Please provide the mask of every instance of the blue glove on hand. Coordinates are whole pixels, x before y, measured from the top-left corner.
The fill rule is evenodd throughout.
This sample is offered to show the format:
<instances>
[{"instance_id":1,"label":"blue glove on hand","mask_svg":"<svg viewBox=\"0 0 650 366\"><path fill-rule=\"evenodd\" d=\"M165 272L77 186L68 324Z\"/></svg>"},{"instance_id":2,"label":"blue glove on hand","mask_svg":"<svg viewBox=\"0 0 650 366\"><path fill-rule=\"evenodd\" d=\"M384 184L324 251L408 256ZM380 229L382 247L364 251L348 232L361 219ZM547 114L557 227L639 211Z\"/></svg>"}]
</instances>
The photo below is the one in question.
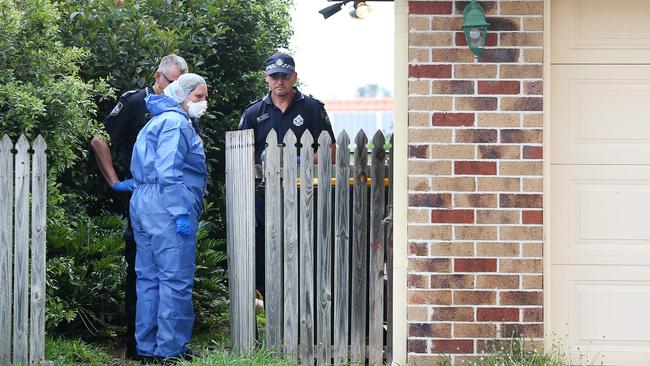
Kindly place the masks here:
<instances>
[{"instance_id":1,"label":"blue glove on hand","mask_svg":"<svg viewBox=\"0 0 650 366\"><path fill-rule=\"evenodd\" d=\"M177 217L175 221L176 225L176 233L179 234L183 236L188 236L191 234L192 230L190 225L189 216L187 215L181 215Z\"/></svg>"},{"instance_id":2,"label":"blue glove on hand","mask_svg":"<svg viewBox=\"0 0 650 366\"><path fill-rule=\"evenodd\" d=\"M119 192L133 192L135 188L135 182L131 179L126 179L128 180L120 181L117 182L111 187L114 191Z\"/></svg>"}]
</instances>

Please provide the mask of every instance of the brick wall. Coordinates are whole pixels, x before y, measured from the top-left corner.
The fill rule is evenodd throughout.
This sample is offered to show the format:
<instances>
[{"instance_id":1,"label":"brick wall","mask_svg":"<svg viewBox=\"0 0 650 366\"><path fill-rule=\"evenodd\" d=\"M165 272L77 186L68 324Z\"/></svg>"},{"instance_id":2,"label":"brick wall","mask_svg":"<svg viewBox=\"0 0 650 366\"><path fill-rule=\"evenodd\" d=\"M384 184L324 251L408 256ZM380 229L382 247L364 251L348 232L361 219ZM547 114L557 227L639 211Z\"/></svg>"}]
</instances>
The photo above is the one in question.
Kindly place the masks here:
<instances>
[{"instance_id":1,"label":"brick wall","mask_svg":"<svg viewBox=\"0 0 650 366\"><path fill-rule=\"evenodd\" d=\"M456 364L477 357L494 339L508 338L514 334L537 338L543 337L542 246L543 229L542 224L543 123L542 110L543 1L481 1L490 24L486 50L477 62L467 47L461 30L463 10L468 1L426 1L410 0L409 5L409 185L408 349L410 364L434 365L439 353L451 354Z\"/></svg>"}]
</instances>

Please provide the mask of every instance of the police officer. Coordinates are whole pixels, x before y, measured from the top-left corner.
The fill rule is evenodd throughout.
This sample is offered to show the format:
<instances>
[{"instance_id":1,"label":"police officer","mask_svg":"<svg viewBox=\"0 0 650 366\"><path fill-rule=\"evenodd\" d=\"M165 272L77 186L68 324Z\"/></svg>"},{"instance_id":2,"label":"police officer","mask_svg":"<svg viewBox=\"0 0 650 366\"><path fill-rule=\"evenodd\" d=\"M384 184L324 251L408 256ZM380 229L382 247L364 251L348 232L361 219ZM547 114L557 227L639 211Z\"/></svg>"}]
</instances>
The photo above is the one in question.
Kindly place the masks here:
<instances>
[{"instance_id":1,"label":"police officer","mask_svg":"<svg viewBox=\"0 0 650 366\"><path fill-rule=\"evenodd\" d=\"M107 142L99 136L93 137L91 144L101 172L108 185L116 192L125 192L130 195L135 185L131 179L130 166L133 146L139 132L152 117L145 104L145 96L152 94L161 94L164 88L188 70L186 61L180 56L171 54L162 58L155 75L155 81L153 85L142 89L129 91L123 94L116 105L104 121L104 126L111 139L111 146L116 149L121 161L121 170L124 175L125 179L120 181L116 173L111 156L110 148ZM128 225L124 234L125 246L124 252L127 265L127 271L125 289L125 310L127 330L124 339L126 347L126 357L132 359L138 359L135 337L136 289L135 257L136 245L127 205L125 211Z\"/></svg>"},{"instance_id":2,"label":"police officer","mask_svg":"<svg viewBox=\"0 0 650 366\"><path fill-rule=\"evenodd\" d=\"M327 131L332 139L332 161L335 161L335 139L331 124L322 102L301 92L294 86L297 80L297 76L294 59L289 55L284 53L276 53L267 59L265 63L264 77L270 88L270 92L262 98L250 104L244 111L240 122L239 129L253 129L255 137L255 158L256 164L261 164L267 136L271 129L276 130L278 141L282 141L286 132L291 129L299 141L304 131L308 130L316 141L323 130ZM256 199L256 287L263 295L265 282L264 239L264 202L263 189L257 189Z\"/></svg>"}]
</instances>

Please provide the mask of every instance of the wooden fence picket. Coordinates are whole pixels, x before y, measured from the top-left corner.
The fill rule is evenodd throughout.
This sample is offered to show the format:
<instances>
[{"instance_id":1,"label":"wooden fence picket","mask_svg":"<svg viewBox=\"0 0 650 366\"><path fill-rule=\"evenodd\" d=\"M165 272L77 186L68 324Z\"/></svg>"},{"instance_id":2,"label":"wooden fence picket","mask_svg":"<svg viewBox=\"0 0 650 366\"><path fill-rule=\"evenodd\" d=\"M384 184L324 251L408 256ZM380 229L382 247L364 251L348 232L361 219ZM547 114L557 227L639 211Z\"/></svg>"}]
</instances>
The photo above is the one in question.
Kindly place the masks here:
<instances>
[{"instance_id":1,"label":"wooden fence picket","mask_svg":"<svg viewBox=\"0 0 650 366\"><path fill-rule=\"evenodd\" d=\"M352 254L352 291L354 295L351 299L351 338L350 357L352 364L365 365L366 307L367 248L367 233L366 229L368 217L367 208L367 138L362 129L355 138L354 173L355 180L354 184L353 203Z\"/></svg>"},{"instance_id":2,"label":"wooden fence picket","mask_svg":"<svg viewBox=\"0 0 650 366\"><path fill-rule=\"evenodd\" d=\"M300 360L302 364L312 365L315 356L314 351L314 283L313 279L314 261L314 245L313 241L314 235L313 231L314 219L313 215L314 209L313 162L313 137L309 131L305 131L301 138L301 162L300 177L301 181L300 194L300 265Z\"/></svg>"},{"instance_id":3,"label":"wooden fence picket","mask_svg":"<svg viewBox=\"0 0 650 366\"><path fill-rule=\"evenodd\" d=\"M10 138L5 135L0 142L0 364L7 364L11 363L11 354L12 328L11 328L13 269L12 263L13 253L12 229L13 205L13 162L14 157L12 152L13 144Z\"/></svg>"},{"instance_id":4,"label":"wooden fence picket","mask_svg":"<svg viewBox=\"0 0 650 366\"><path fill-rule=\"evenodd\" d=\"M227 239L229 278L231 307L231 334L234 350L239 351L249 351L253 349L255 341L254 276L255 271L254 252L255 233L254 228L254 215L240 215L244 212L254 213L254 189L255 185L254 164L254 139L252 130L226 132L226 190L227 194L226 205L227 217L236 219L227 220Z\"/></svg>"},{"instance_id":5,"label":"wooden fence picket","mask_svg":"<svg viewBox=\"0 0 650 366\"><path fill-rule=\"evenodd\" d=\"M272 130L267 137L266 142L268 146L265 151L265 240L266 271L265 276L265 306L266 322L265 329L267 350L281 351L283 326L282 317L283 313L282 294L282 281L278 281L282 276L282 215L281 168L281 150L278 144L276 132Z\"/></svg>"},{"instance_id":6,"label":"wooden fence picket","mask_svg":"<svg viewBox=\"0 0 650 366\"><path fill-rule=\"evenodd\" d=\"M317 325L316 329L318 334L317 365L331 364L331 322L332 288L331 247L331 191L330 187L331 171L331 139L328 133L323 131L318 139L318 180L317 211L317 284Z\"/></svg>"},{"instance_id":7,"label":"wooden fence picket","mask_svg":"<svg viewBox=\"0 0 650 366\"><path fill-rule=\"evenodd\" d=\"M14 294L13 301L14 305L13 324L13 362L17 364L26 365L28 361L28 335L29 271L29 200L30 168L29 143L25 137L21 135L15 147L17 152L15 158L15 201L14 236L15 240L14 261Z\"/></svg>"},{"instance_id":8,"label":"wooden fence picket","mask_svg":"<svg viewBox=\"0 0 650 366\"><path fill-rule=\"evenodd\" d=\"M296 137L291 129L285 133L283 155L283 174L284 234L284 339L284 352L287 359L297 361L298 339L298 312L299 278L298 253L298 217L297 172L297 160Z\"/></svg>"},{"instance_id":9,"label":"wooden fence picket","mask_svg":"<svg viewBox=\"0 0 650 366\"><path fill-rule=\"evenodd\" d=\"M362 130L355 137L356 148L352 167L348 148L350 139L344 130L339 136L336 164L332 165L330 134L323 132L318 138L318 151L314 154L313 137L307 130L301 137L298 157L296 146L297 139L291 130L286 133L282 144L278 144L276 132L270 131L264 153L266 284L265 305L266 321L265 344L268 349L282 352L285 358L308 366L336 364L377 365L390 358L390 342L384 347L385 258L385 249L392 253L390 245L390 209L386 204L386 177L392 178L390 168L386 176L385 136L380 132L374 135L370 169L368 163L368 138ZM247 211L228 211L229 221L240 221L242 217L253 217L254 209L249 207ZM239 271L232 270L231 287L238 282ZM239 306L246 306L244 297L235 300ZM226 184L245 185L241 182L228 180ZM254 254L247 258L249 269ZM233 328L233 337L242 333ZM314 160L318 163L314 180ZM241 241L229 238L229 251L233 250L230 240ZM233 320L233 327L243 325ZM238 308L233 306L233 319ZM228 194L236 193L234 189L228 189ZM336 180L332 180L333 166ZM232 205L233 197L226 200ZM390 321L387 330L392 331ZM388 273L389 289L391 277Z\"/></svg>"},{"instance_id":10,"label":"wooden fence picket","mask_svg":"<svg viewBox=\"0 0 650 366\"><path fill-rule=\"evenodd\" d=\"M38 365L43 363L45 359L45 309L46 259L46 242L45 237L46 221L46 194L47 162L45 152L47 146L42 136L38 136L33 145L32 194L31 202L32 206L31 264L31 285L30 289L31 295L30 322L30 348L29 352L31 365Z\"/></svg>"},{"instance_id":11,"label":"wooden fence picket","mask_svg":"<svg viewBox=\"0 0 650 366\"><path fill-rule=\"evenodd\" d=\"M349 138L346 132L342 131L339 135L337 141L339 147L337 157L336 169L335 210L335 221L334 290L335 305L334 310L334 343L333 356L335 365L344 363L348 361L349 301L349 236L350 232L349 223L349 201L350 156L348 152Z\"/></svg>"},{"instance_id":12,"label":"wooden fence picket","mask_svg":"<svg viewBox=\"0 0 650 366\"><path fill-rule=\"evenodd\" d=\"M371 189L370 232L369 273L369 315L368 356L369 365L378 365L383 363L383 301L384 267L384 229L383 225L385 201L385 186L384 182L385 174L385 138L382 132L378 130L373 139L373 144L371 164L371 176L372 180Z\"/></svg>"}]
</instances>

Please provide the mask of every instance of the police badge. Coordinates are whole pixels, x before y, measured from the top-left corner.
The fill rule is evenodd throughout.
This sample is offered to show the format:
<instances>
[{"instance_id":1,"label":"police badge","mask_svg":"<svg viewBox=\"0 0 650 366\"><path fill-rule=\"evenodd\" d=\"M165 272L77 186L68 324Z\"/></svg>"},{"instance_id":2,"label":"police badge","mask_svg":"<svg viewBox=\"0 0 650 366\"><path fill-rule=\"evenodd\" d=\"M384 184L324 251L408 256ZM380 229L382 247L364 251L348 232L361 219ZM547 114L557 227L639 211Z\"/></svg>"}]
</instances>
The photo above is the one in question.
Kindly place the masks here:
<instances>
[{"instance_id":1,"label":"police badge","mask_svg":"<svg viewBox=\"0 0 650 366\"><path fill-rule=\"evenodd\" d=\"M293 124L298 127L302 126L304 122L304 121L303 117L299 114L293 119Z\"/></svg>"},{"instance_id":2,"label":"police badge","mask_svg":"<svg viewBox=\"0 0 650 366\"><path fill-rule=\"evenodd\" d=\"M123 107L123 104L120 102L117 103L117 104L112 110L109 115L109 117L115 116L118 115Z\"/></svg>"}]
</instances>

